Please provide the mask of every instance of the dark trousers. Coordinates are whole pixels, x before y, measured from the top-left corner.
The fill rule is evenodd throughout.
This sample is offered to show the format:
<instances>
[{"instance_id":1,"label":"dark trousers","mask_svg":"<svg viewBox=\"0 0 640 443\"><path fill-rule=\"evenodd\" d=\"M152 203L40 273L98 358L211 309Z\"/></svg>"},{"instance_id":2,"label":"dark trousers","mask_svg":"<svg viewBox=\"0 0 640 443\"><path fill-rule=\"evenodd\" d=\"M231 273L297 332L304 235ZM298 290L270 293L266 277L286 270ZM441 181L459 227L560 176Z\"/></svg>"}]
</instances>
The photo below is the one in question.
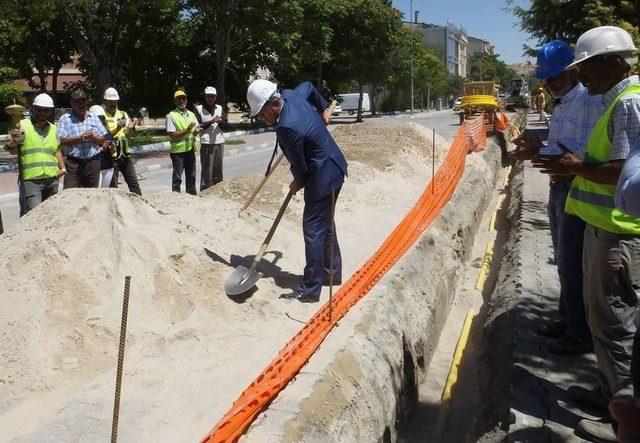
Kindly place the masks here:
<instances>
[{"instance_id":1,"label":"dark trousers","mask_svg":"<svg viewBox=\"0 0 640 443\"><path fill-rule=\"evenodd\" d=\"M578 332L589 333L584 304L583 289L582 256L585 222L581 219L564 211L567 196L571 185L571 181L558 183L551 183L549 195L548 212L554 250L555 261L557 266L560 284L560 293L559 310L561 315L565 320L568 326Z\"/></svg>"},{"instance_id":2,"label":"dark trousers","mask_svg":"<svg viewBox=\"0 0 640 443\"><path fill-rule=\"evenodd\" d=\"M202 191L223 180L223 168L224 144L202 144L200 149L201 169L201 173L200 190Z\"/></svg>"},{"instance_id":3,"label":"dark trousers","mask_svg":"<svg viewBox=\"0 0 640 443\"><path fill-rule=\"evenodd\" d=\"M110 186L113 188L118 188L118 182L119 172L121 172L128 187L129 192L139 194L137 195L142 195L141 189L137 179L137 175L132 157L126 157L122 156L114 162L114 172Z\"/></svg>"},{"instance_id":4,"label":"dark trousers","mask_svg":"<svg viewBox=\"0 0 640 443\"><path fill-rule=\"evenodd\" d=\"M640 398L640 328L637 328L635 333L633 345L631 367L631 371L633 386L634 398Z\"/></svg>"},{"instance_id":5,"label":"dark trousers","mask_svg":"<svg viewBox=\"0 0 640 443\"><path fill-rule=\"evenodd\" d=\"M23 182L23 186L25 197L25 208L26 212L30 211L42 202L51 196L57 193L59 183L58 179L54 177L54 178L27 180Z\"/></svg>"},{"instance_id":6,"label":"dark trousers","mask_svg":"<svg viewBox=\"0 0 640 443\"><path fill-rule=\"evenodd\" d=\"M65 162L67 172L64 177L64 189L81 187L84 188L98 187L100 179L100 158L99 155L87 160L78 159L73 157L67 156Z\"/></svg>"},{"instance_id":7,"label":"dark trousers","mask_svg":"<svg viewBox=\"0 0 640 443\"><path fill-rule=\"evenodd\" d=\"M182 174L184 170L185 176L186 192L192 195L197 195L196 188L196 160L194 151L192 149L191 151L179 153L171 153L170 156L173 166L172 183L172 190L175 192L181 192Z\"/></svg>"},{"instance_id":8,"label":"dark trousers","mask_svg":"<svg viewBox=\"0 0 640 443\"><path fill-rule=\"evenodd\" d=\"M331 225L331 193L329 195L319 200L305 203L303 215L303 230L305 245L306 264L302 281L298 289L301 294L320 295L323 283L329 279L330 271ZM333 281L337 284L341 284L342 271L341 255L334 223L333 230ZM341 188L335 191L336 202Z\"/></svg>"}]
</instances>

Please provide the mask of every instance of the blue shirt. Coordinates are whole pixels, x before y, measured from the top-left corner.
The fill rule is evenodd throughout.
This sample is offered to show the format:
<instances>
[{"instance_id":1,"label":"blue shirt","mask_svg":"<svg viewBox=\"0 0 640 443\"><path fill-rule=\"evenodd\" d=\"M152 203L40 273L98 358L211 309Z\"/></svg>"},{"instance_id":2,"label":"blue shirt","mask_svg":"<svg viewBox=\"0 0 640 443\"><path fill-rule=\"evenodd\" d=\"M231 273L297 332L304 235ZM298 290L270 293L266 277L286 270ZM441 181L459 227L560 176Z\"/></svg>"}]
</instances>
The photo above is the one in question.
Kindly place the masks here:
<instances>
[{"instance_id":1,"label":"blue shirt","mask_svg":"<svg viewBox=\"0 0 640 443\"><path fill-rule=\"evenodd\" d=\"M94 115L87 112L84 120L80 120L74 111L70 111L60 117L57 126L59 137L76 137L81 135L87 131L93 131L95 135L106 137L108 133L100 120ZM81 159L88 159L100 154L100 147L95 143L91 141L83 141L77 143L66 145L64 150L65 155Z\"/></svg>"},{"instance_id":2,"label":"blue shirt","mask_svg":"<svg viewBox=\"0 0 640 443\"><path fill-rule=\"evenodd\" d=\"M604 110L601 96L589 96L587 89L579 82L577 85L561 98L560 103L555 106L549 126L548 142L546 146L540 149L540 154L560 155L564 152L557 146L559 141L580 158L584 158L584 154L589 137L594 127L602 115Z\"/></svg>"}]
</instances>

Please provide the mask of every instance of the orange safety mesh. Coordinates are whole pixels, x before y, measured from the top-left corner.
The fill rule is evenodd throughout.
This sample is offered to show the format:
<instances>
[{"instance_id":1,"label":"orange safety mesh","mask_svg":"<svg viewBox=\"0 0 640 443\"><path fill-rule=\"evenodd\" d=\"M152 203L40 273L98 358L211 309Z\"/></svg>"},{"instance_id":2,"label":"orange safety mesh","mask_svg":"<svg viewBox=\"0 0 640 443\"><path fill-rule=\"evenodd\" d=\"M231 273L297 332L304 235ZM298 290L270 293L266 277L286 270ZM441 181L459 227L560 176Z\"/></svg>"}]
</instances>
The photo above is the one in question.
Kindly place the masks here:
<instances>
[{"instance_id":1,"label":"orange safety mesh","mask_svg":"<svg viewBox=\"0 0 640 443\"><path fill-rule=\"evenodd\" d=\"M308 322L280 351L277 356L259 376L241 394L226 414L201 441L206 443L235 442L240 438L256 417L294 377L311 357L334 326L359 300L365 296L384 275L403 255L415 242L437 216L453 194L464 171L466 153L481 149L486 142L486 131L483 117L462 124L446 157L432 181L425 189L418 201L369 260L346 281L333 297L332 318L329 320L329 302L322 306Z\"/></svg>"}]
</instances>

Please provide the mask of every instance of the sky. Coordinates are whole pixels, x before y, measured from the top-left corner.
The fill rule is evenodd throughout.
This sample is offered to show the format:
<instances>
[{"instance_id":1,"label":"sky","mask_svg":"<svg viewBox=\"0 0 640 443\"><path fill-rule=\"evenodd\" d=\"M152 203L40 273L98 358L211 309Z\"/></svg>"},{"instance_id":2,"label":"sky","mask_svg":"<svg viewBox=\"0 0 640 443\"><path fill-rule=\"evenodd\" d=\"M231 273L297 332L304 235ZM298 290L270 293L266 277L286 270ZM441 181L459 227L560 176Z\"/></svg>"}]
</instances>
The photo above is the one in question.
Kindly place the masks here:
<instances>
[{"instance_id":1,"label":"sky","mask_svg":"<svg viewBox=\"0 0 640 443\"><path fill-rule=\"evenodd\" d=\"M413 11L420 11L419 22L446 25L448 20L460 27L464 28L469 35L487 40L495 46L495 52L508 64L525 61L528 59L522 55L522 47L524 43L535 47L535 41L528 40L529 35L519 29L519 20L511 12L505 11L505 1L491 0L413 0ZM410 0L393 0L393 6L405 14L405 19L409 21ZM516 2L526 5L526 0Z\"/></svg>"}]
</instances>

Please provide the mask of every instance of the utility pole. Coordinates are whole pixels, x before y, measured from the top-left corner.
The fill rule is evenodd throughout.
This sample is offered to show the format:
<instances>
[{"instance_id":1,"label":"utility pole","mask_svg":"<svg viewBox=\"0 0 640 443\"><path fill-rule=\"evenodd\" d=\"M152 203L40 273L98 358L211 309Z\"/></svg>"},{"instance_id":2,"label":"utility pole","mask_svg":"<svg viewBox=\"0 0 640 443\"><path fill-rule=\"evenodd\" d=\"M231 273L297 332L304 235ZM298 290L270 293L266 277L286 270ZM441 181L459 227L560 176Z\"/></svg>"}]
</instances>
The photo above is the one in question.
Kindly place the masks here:
<instances>
[{"instance_id":1,"label":"utility pole","mask_svg":"<svg viewBox=\"0 0 640 443\"><path fill-rule=\"evenodd\" d=\"M413 10L413 0L410 0L410 18L411 22L410 33L410 73L411 95L411 116L414 112L414 82L413 61L413 56L414 58L413 49L413 23L414 19Z\"/></svg>"}]
</instances>

